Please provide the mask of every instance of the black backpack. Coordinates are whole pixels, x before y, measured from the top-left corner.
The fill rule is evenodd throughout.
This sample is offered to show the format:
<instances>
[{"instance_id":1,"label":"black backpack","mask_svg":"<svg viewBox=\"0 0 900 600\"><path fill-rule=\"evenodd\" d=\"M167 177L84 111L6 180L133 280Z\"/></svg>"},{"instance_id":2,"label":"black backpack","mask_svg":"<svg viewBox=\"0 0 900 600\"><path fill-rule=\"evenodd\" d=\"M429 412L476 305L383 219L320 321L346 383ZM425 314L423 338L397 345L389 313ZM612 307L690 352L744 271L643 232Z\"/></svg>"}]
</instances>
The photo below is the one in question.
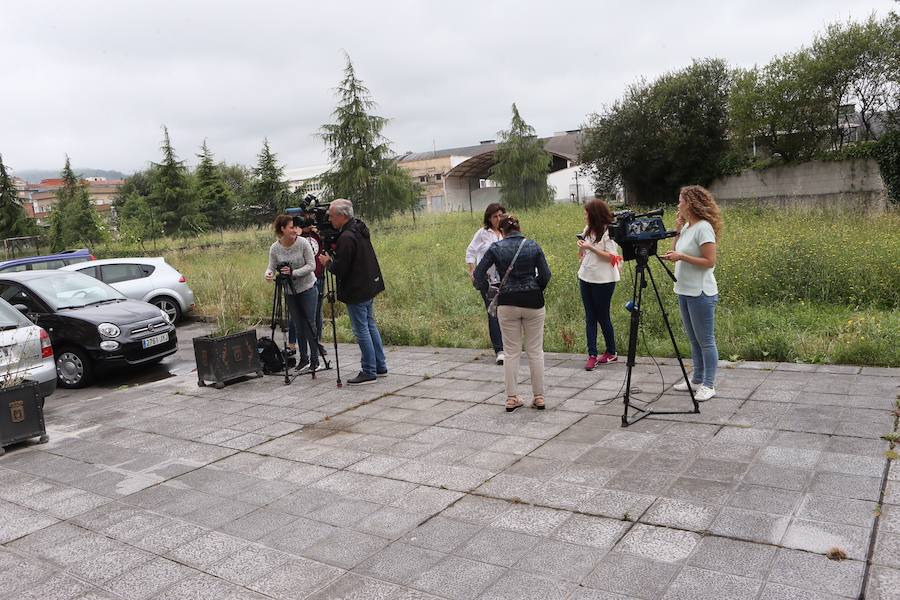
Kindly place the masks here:
<instances>
[{"instance_id":1,"label":"black backpack","mask_svg":"<svg viewBox=\"0 0 900 600\"><path fill-rule=\"evenodd\" d=\"M285 362L284 357L276 342L271 338L267 336L263 336L257 340L256 350L264 373L269 374L282 372L285 367Z\"/></svg>"}]
</instances>

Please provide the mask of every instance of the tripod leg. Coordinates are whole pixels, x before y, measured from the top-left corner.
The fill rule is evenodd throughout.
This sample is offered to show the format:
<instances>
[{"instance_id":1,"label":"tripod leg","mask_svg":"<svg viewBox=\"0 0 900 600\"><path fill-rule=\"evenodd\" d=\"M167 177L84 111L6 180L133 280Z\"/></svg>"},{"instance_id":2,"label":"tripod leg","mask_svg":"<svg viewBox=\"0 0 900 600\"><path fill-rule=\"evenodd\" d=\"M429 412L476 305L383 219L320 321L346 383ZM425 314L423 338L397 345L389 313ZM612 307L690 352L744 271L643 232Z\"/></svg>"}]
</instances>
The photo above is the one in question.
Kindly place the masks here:
<instances>
[{"instance_id":1,"label":"tripod leg","mask_svg":"<svg viewBox=\"0 0 900 600\"><path fill-rule=\"evenodd\" d=\"M626 382L624 396L624 411L622 417L622 426L627 427L630 423L628 417L631 406L631 396L632 370L636 363L637 344L642 306L642 291L646 284L644 271L646 266L639 263L636 268L632 300L632 308L629 333L628 354L626 362Z\"/></svg>"},{"instance_id":2,"label":"tripod leg","mask_svg":"<svg viewBox=\"0 0 900 600\"><path fill-rule=\"evenodd\" d=\"M651 270L650 273L650 280L657 299L661 314L667 330L684 378L685 382L689 382L688 375L679 349L668 317L668 314L661 299L661 297ZM688 383L688 388L694 408L694 413L699 413L700 411L698 402L694 396L694 391L692 386Z\"/></svg>"},{"instance_id":3,"label":"tripod leg","mask_svg":"<svg viewBox=\"0 0 900 600\"><path fill-rule=\"evenodd\" d=\"M342 383L340 372L338 346L336 330L335 301L336 303L336 282L333 274L326 271L326 298L330 308L330 321L332 329L334 352L334 356L336 375L336 386L341 389Z\"/></svg>"}]
</instances>

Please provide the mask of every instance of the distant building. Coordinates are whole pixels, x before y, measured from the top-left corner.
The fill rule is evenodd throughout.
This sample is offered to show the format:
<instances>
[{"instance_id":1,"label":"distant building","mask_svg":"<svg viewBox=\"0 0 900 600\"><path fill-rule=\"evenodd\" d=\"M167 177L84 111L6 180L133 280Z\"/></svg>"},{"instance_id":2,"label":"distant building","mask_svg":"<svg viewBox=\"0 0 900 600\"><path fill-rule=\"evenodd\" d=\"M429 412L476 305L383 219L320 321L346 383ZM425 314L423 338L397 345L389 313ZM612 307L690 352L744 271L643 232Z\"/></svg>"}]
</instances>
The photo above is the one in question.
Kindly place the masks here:
<instances>
[{"instance_id":1,"label":"distant building","mask_svg":"<svg viewBox=\"0 0 900 600\"><path fill-rule=\"evenodd\" d=\"M303 189L308 193L318 196L322 191L321 175L325 173L330 167L329 165L318 165L314 166L288 169L284 169L284 175L289 185L290 191L293 192L299 189Z\"/></svg>"},{"instance_id":2,"label":"distant building","mask_svg":"<svg viewBox=\"0 0 900 600\"><path fill-rule=\"evenodd\" d=\"M58 202L57 193L64 181L59 178L43 179L40 183L35 184L27 183L19 195L24 199L23 204L29 217L34 218L38 225L48 225L50 215ZM111 180L101 177L89 177L81 181L86 184L91 201L100 216L109 219L114 198L125 180Z\"/></svg>"},{"instance_id":3,"label":"distant building","mask_svg":"<svg viewBox=\"0 0 900 600\"><path fill-rule=\"evenodd\" d=\"M409 172L411 177L423 186L424 192L419 205L424 212L480 211L490 203L500 200L500 188L490 180L490 172L496 161L495 156L498 145L495 140L484 140L479 145L405 154L398 158L398 164ZM577 164L578 146L581 140L581 130L571 130L541 139L552 160L548 182L554 189L554 201L559 202L582 202L593 197L593 192L586 178L579 174Z\"/></svg>"}]
</instances>

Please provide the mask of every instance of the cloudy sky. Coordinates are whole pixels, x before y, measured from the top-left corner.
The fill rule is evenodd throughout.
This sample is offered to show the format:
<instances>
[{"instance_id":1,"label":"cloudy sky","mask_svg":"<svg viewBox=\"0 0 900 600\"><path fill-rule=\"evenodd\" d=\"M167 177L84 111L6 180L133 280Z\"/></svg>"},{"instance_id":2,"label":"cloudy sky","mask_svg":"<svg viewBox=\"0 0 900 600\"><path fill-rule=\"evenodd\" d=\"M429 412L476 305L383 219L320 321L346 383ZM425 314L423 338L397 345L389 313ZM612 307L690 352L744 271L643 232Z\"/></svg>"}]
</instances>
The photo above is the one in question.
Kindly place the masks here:
<instances>
[{"instance_id":1,"label":"cloudy sky","mask_svg":"<svg viewBox=\"0 0 900 600\"><path fill-rule=\"evenodd\" d=\"M495 137L498 130L507 128L513 101L540 136L579 127L587 115L620 97L627 84L688 65L693 58L720 57L737 66L751 66L809 43L826 24L900 9L896 0L665 0L538 2L529 0L379 1L162 0L3 0L0 4L0 56L4 57L0 98L0 155L14 169L60 168L67 153L75 166L133 171L158 158L162 124L167 125L177 153L191 165L204 138L219 160L253 164L265 136L286 167L301 167L325 163L322 143L314 135L329 119L347 51L378 105L378 113L393 120L385 131L397 153L467 145Z\"/></svg>"}]
</instances>

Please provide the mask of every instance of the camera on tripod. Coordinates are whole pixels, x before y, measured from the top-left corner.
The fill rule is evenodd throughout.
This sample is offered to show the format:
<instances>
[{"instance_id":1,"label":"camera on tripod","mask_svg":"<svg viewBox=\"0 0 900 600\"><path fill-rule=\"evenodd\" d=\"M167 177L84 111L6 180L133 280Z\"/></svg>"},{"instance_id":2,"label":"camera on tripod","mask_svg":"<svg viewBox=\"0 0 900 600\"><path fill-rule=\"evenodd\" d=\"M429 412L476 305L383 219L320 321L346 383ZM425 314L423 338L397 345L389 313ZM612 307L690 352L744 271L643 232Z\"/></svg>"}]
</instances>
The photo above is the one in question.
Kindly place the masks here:
<instances>
[{"instance_id":1,"label":"camera on tripod","mask_svg":"<svg viewBox=\"0 0 900 600\"><path fill-rule=\"evenodd\" d=\"M331 225L328 213L329 204L320 204L316 196L308 193L301 201L299 207L285 208L285 214L292 216L295 226L302 228L315 226L323 243L323 248L330 253L341 232Z\"/></svg>"},{"instance_id":2,"label":"camera on tripod","mask_svg":"<svg viewBox=\"0 0 900 600\"><path fill-rule=\"evenodd\" d=\"M657 241L676 236L678 231L672 230L666 230L662 217L664 209L661 208L643 213L636 213L630 210L623 210L614 212L615 220L608 226L609 236L623 249L623 259L628 260L633 260L639 257L646 257L657 253Z\"/></svg>"},{"instance_id":3,"label":"camera on tripod","mask_svg":"<svg viewBox=\"0 0 900 600\"><path fill-rule=\"evenodd\" d=\"M285 262L280 262L276 264L275 269L275 277L288 277L291 275L282 273L282 268L287 268L293 270L291 263L287 261L283 261Z\"/></svg>"}]
</instances>

